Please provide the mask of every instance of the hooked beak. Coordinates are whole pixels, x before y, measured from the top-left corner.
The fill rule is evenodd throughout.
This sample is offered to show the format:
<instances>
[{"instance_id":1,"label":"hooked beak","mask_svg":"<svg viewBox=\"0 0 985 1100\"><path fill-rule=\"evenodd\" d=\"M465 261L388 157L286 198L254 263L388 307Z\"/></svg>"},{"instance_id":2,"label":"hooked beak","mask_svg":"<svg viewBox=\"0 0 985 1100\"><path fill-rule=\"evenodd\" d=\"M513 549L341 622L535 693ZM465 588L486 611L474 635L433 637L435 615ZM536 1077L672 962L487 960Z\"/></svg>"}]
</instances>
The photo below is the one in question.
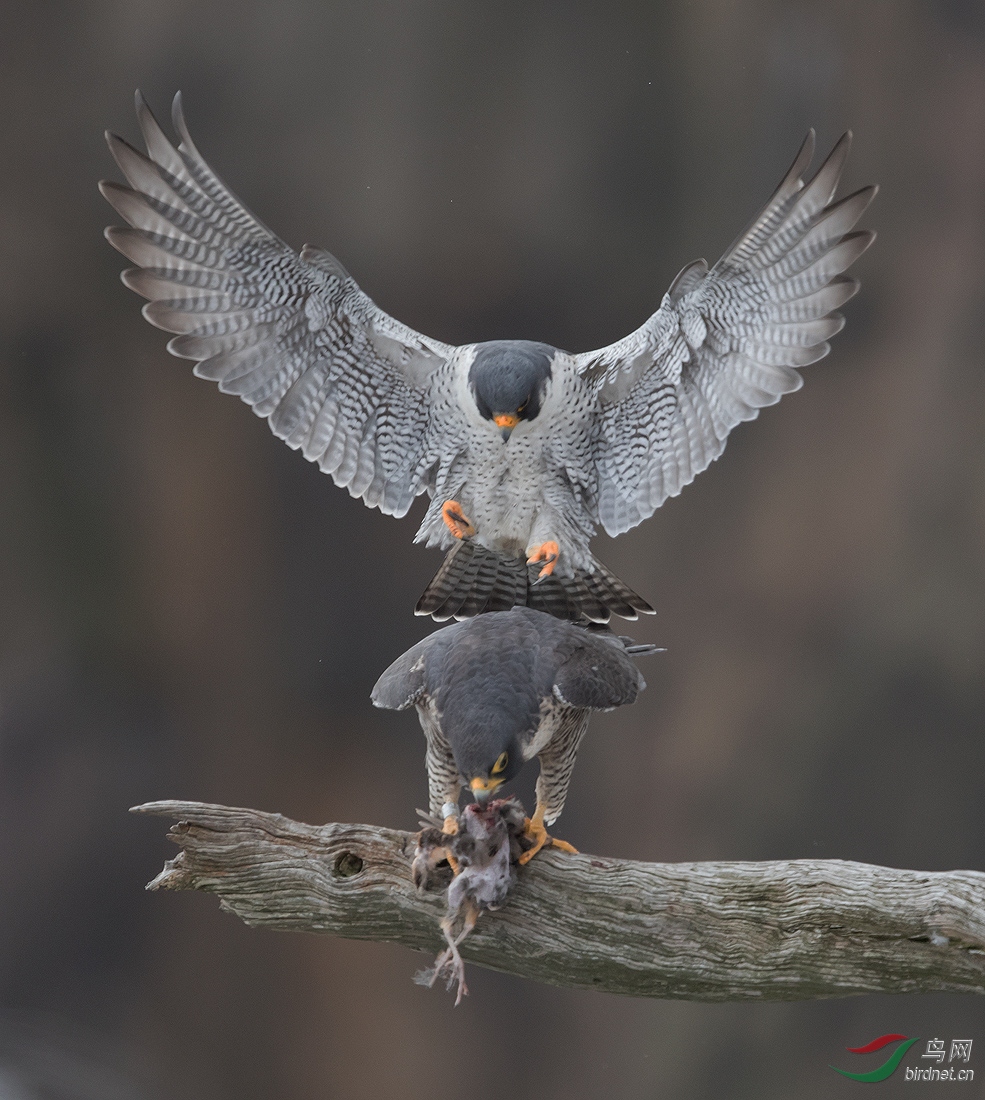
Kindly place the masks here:
<instances>
[{"instance_id":1,"label":"hooked beak","mask_svg":"<svg viewBox=\"0 0 985 1100\"><path fill-rule=\"evenodd\" d=\"M508 441L513 430L517 425L519 421L518 417L514 415L498 415L494 417L494 422L501 430L501 435L504 442Z\"/></svg>"},{"instance_id":2,"label":"hooked beak","mask_svg":"<svg viewBox=\"0 0 985 1100\"><path fill-rule=\"evenodd\" d=\"M470 780L470 787L474 797L481 806L487 803L493 794L502 784L504 780L497 778L491 778L485 779L477 777Z\"/></svg>"}]
</instances>

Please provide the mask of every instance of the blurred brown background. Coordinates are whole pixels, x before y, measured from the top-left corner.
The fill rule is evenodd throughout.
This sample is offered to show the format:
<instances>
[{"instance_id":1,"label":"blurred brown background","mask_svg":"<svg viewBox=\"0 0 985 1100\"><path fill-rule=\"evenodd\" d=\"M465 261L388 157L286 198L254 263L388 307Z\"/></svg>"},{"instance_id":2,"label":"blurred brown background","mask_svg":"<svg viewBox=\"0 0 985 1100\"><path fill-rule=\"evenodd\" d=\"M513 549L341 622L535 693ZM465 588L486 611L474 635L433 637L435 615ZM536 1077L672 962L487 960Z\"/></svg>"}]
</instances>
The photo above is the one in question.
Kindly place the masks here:
<instances>
[{"instance_id":1,"label":"blurred brown background","mask_svg":"<svg viewBox=\"0 0 985 1100\"><path fill-rule=\"evenodd\" d=\"M669 650L645 665L649 689L636 706L597 720L581 756L560 834L585 850L662 860L840 857L925 869L985 868L983 650L985 635L985 301L985 8L976 0L897 2L452 3L447 0L141 0L74 4L7 1L0 10L4 166L0 215L0 1092L1 1100L207 1100L534 1095L541 1097L821 1097L849 1095L844 1049L886 1032L976 1039L972 1062L985 1080L985 1011L972 999L937 996L758 1006L635 1001L541 987L471 968L465 1006L410 983L422 959L395 947L247 930L206 897L143 893L166 856L165 822L127 817L131 804L172 796L255 806L309 821L362 820L412 828L426 795L422 737L414 717L373 711L368 692L382 668L432 626L410 612L439 557L411 545L416 524L371 513L271 436L264 424L164 352L165 336L146 324L100 231L113 217L94 185L114 170L100 135L106 126L136 140L131 94L140 85L163 120L178 87L198 146L255 212L297 248L307 240L333 250L381 307L421 331L450 342L528 336L578 352L612 342L645 319L686 261L716 258L772 191L811 124L825 153L845 127L856 132L845 188L879 181L883 191L863 223L881 236L856 269L864 284L829 358L806 370L806 387L734 434L723 458L644 526L598 552L660 611L632 630Z\"/></svg>"}]
</instances>

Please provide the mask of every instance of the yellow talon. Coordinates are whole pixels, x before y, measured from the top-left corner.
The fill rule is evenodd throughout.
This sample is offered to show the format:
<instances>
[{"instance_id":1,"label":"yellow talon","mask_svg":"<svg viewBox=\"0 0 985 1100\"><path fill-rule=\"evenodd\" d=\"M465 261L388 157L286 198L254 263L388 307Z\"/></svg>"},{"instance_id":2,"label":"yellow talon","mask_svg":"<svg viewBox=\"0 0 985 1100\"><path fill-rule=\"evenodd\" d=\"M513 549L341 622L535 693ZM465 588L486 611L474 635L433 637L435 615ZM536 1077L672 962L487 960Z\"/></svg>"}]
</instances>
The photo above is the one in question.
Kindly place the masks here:
<instances>
[{"instance_id":1,"label":"yellow talon","mask_svg":"<svg viewBox=\"0 0 985 1100\"><path fill-rule=\"evenodd\" d=\"M546 808L543 803L538 803L533 818L525 818L524 836L534 841L534 846L521 854L518 860L519 865L525 865L544 847L549 845L563 851L577 854L577 850L567 842L553 838L548 833L544 824Z\"/></svg>"},{"instance_id":2,"label":"yellow talon","mask_svg":"<svg viewBox=\"0 0 985 1100\"><path fill-rule=\"evenodd\" d=\"M552 837L550 841L551 846L560 850L573 854L578 854L578 850L568 842Z\"/></svg>"}]
</instances>

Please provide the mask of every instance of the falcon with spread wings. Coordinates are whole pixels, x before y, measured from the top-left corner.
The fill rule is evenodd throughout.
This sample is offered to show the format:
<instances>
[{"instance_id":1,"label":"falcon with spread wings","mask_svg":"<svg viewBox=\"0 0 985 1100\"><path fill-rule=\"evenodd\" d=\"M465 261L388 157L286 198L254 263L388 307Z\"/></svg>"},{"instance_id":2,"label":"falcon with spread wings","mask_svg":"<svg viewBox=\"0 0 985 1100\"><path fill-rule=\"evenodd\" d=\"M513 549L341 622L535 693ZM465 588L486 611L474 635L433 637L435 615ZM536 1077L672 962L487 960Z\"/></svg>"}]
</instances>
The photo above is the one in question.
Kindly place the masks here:
<instances>
[{"instance_id":1,"label":"falcon with spread wings","mask_svg":"<svg viewBox=\"0 0 985 1100\"><path fill-rule=\"evenodd\" d=\"M137 266L123 273L124 284L146 297L145 318L174 335L167 347L174 355L196 361L195 373L245 401L278 435L366 504L398 517L425 491L432 500L416 539L450 551L416 610L443 620L526 604L559 617L607 622L612 613L631 619L653 609L593 556L588 545L599 524L612 536L634 528L719 456L731 429L802 384L798 369L823 357L845 320L836 310L858 290L858 281L844 273L875 236L853 228L877 190L868 186L834 203L833 197L850 144L846 133L808 184L802 178L814 154L812 131L770 202L715 266L693 262L678 275L655 313L635 332L601 350L575 355L538 342L501 340L455 347L417 333L378 308L332 255L309 245L296 253L249 212L213 172L191 141L177 96L172 116L181 143L170 143L138 92L137 111L148 155L112 134L106 140L129 186L104 181L101 192L129 225L107 229L108 241Z\"/></svg>"}]
</instances>

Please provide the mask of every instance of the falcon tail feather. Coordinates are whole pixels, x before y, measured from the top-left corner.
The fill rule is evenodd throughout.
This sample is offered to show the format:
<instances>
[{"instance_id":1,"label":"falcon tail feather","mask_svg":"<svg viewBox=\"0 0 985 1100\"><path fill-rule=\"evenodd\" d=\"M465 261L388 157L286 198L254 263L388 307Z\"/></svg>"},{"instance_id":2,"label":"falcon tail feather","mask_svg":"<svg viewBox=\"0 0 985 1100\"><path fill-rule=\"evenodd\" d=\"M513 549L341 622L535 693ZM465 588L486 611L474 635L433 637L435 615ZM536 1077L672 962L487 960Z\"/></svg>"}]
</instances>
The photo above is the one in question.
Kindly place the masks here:
<instances>
[{"instance_id":1,"label":"falcon tail feather","mask_svg":"<svg viewBox=\"0 0 985 1100\"><path fill-rule=\"evenodd\" d=\"M569 577L555 573L539 580L540 564L529 564L522 558L508 558L469 539L463 539L448 551L442 564L418 602L415 614L430 615L437 621L469 618L487 611L507 610L514 606L527 606L562 619L607 623L613 614L633 621L641 614L654 614L650 605L594 558L592 570L579 570Z\"/></svg>"}]
</instances>

